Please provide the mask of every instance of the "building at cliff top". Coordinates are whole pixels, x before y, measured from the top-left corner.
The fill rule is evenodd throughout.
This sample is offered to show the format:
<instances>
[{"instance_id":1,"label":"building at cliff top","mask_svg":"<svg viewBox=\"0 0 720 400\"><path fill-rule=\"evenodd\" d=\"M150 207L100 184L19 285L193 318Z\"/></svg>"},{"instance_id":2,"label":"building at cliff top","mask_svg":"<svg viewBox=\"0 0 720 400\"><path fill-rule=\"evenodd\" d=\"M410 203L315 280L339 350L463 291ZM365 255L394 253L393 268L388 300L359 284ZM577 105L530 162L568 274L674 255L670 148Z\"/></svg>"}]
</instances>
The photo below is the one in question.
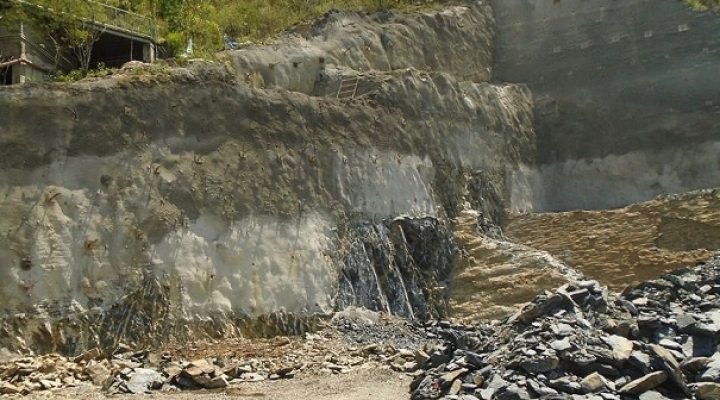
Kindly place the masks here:
<instances>
[{"instance_id":1,"label":"building at cliff top","mask_svg":"<svg viewBox=\"0 0 720 400\"><path fill-rule=\"evenodd\" d=\"M0 28L0 82L5 85L43 79L44 76L55 71L56 66L70 68L70 64L64 59L56 64L53 52L46 45L32 36L25 28L24 24L19 24L16 31Z\"/></svg>"},{"instance_id":2,"label":"building at cliff top","mask_svg":"<svg viewBox=\"0 0 720 400\"><path fill-rule=\"evenodd\" d=\"M100 3L95 3L95 14L90 18L79 18L87 29L98 33L97 40L93 46L90 68L102 65L109 67L119 67L130 61L153 62L155 58L156 32L154 21L148 17ZM14 26L0 28L0 84L8 85L43 80L50 74L60 71L68 71L78 67L77 62L66 54L57 54L54 46L33 32L31 20ZM53 13L53 10L38 6L29 1L16 0L21 6L38 8L48 13Z\"/></svg>"}]
</instances>

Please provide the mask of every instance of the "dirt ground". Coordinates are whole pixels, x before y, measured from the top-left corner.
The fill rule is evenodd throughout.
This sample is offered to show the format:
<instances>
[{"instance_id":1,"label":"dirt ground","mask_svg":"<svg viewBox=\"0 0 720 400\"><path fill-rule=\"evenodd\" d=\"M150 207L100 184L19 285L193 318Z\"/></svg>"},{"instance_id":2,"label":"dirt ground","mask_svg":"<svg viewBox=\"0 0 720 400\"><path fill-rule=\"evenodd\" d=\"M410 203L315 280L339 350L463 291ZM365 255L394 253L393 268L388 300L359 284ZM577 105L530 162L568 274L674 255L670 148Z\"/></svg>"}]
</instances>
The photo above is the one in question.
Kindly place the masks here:
<instances>
[{"instance_id":1,"label":"dirt ground","mask_svg":"<svg viewBox=\"0 0 720 400\"><path fill-rule=\"evenodd\" d=\"M207 390L171 393L158 393L150 395L120 395L108 396L101 393L96 387L88 386L72 389L65 389L52 392L40 392L23 398L29 400L51 399L56 400L95 400L111 398L118 398L130 400L138 399L179 400L263 399L268 400L369 400L385 399L400 400L411 399L408 390L411 378L405 375L394 372L387 368L378 368L370 370L356 370L347 374L318 376L299 376L293 379L276 381L267 381L234 385L220 391L207 391Z\"/></svg>"}]
</instances>

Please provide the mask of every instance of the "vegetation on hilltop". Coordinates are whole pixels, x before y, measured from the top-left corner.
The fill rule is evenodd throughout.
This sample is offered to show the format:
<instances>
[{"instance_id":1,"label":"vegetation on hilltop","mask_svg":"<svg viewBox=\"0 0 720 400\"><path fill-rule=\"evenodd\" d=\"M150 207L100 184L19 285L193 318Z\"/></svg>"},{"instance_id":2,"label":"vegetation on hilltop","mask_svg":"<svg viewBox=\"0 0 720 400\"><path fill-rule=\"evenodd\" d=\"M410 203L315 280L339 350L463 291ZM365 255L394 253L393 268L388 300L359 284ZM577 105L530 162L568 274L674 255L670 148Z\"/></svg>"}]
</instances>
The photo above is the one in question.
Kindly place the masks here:
<instances>
[{"instance_id":1,"label":"vegetation on hilltop","mask_svg":"<svg viewBox=\"0 0 720 400\"><path fill-rule=\"evenodd\" d=\"M13 0L0 0L0 28L7 28L13 31L22 23L31 27L34 36L40 36L40 40L55 47L53 53L57 64L64 55L69 53L73 55L80 66L85 70L89 64L93 45L98 40L99 32L88 29L77 16L86 17L95 13L95 5L85 1L69 0L33 0L32 4L20 2Z\"/></svg>"},{"instance_id":2,"label":"vegetation on hilltop","mask_svg":"<svg viewBox=\"0 0 720 400\"><path fill-rule=\"evenodd\" d=\"M687 4L696 9L704 11L711 10L720 11L720 0L684 0Z\"/></svg>"},{"instance_id":3,"label":"vegetation on hilltop","mask_svg":"<svg viewBox=\"0 0 720 400\"><path fill-rule=\"evenodd\" d=\"M331 10L375 11L389 9L405 9L437 3L442 0L219 0L99 0L103 3L122 9L146 15L155 21L159 40L165 43L173 55L180 55L186 48L188 41L192 40L195 56L206 56L224 48L223 37L231 38L236 42L261 42L297 24L308 22L321 16ZM57 48L56 54L72 52L83 69L87 69L92 46L97 39L97 34L81 24L77 18L95 18L104 14L98 11L96 2L86 0L29 0L40 7L36 7L19 0L0 0L0 25L15 24L19 21L34 21L35 29Z\"/></svg>"}]
</instances>

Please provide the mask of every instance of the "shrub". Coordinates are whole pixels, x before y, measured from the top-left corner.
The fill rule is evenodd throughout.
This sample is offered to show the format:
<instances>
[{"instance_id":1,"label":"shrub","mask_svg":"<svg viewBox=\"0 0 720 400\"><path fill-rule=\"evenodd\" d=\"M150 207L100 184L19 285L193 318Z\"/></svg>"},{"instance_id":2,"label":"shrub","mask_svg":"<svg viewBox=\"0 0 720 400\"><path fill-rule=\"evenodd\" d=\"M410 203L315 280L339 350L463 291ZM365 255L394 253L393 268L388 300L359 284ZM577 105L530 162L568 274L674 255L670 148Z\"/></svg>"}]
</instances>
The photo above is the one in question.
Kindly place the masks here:
<instances>
[{"instance_id":1,"label":"shrub","mask_svg":"<svg viewBox=\"0 0 720 400\"><path fill-rule=\"evenodd\" d=\"M684 0L688 5L695 9L703 11L711 10L720 11L720 0Z\"/></svg>"}]
</instances>

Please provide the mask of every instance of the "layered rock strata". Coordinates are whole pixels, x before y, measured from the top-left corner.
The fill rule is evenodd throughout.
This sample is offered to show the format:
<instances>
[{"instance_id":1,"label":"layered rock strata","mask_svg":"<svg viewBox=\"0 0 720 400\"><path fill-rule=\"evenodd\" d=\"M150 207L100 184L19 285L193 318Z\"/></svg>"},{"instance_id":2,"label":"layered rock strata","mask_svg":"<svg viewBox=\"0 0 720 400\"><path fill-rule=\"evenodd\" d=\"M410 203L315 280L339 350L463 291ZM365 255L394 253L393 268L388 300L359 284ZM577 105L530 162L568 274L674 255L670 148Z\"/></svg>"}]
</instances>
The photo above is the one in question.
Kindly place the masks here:
<instances>
[{"instance_id":1,"label":"layered rock strata","mask_svg":"<svg viewBox=\"0 0 720 400\"><path fill-rule=\"evenodd\" d=\"M107 78L74 83L2 88L0 99L4 117L0 135L0 263L0 309L3 327L0 342L9 347L74 353L93 347L111 348L121 343L147 344L193 336L257 335L311 330L317 317L353 304L409 317L427 318L446 314L447 280L457 257L450 221L478 174L491 177L498 196L480 203L489 210L503 210L509 171L533 162L532 96L524 86L486 83L491 63L492 12L487 5L475 3L438 12L397 16L341 14L330 16L305 35L290 33L273 46L250 48L226 54L228 65L197 63L181 68L156 67L127 69ZM341 98L331 92L333 71L367 72L370 89Z\"/></svg>"}]
</instances>

